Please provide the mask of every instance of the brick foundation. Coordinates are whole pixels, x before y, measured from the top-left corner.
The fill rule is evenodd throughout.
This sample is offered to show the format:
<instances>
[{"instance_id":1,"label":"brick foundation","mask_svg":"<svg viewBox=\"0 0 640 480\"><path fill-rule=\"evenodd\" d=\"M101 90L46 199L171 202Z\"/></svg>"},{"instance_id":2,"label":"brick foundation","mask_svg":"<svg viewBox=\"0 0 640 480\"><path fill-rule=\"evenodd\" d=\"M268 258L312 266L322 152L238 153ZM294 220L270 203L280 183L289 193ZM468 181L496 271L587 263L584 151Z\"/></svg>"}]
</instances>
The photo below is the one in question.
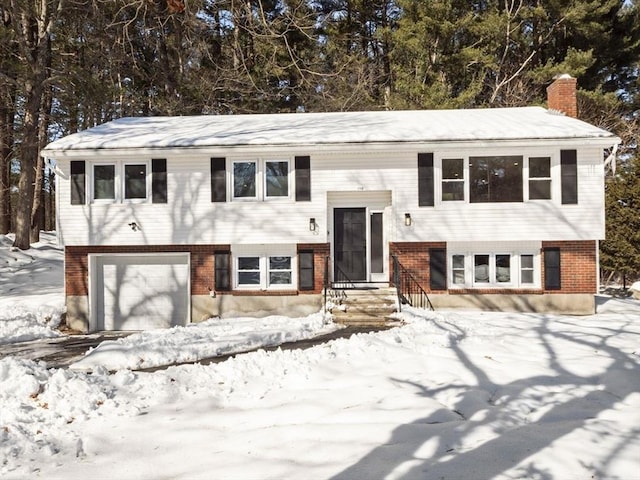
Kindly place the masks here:
<instances>
[{"instance_id":1,"label":"brick foundation","mask_svg":"<svg viewBox=\"0 0 640 480\"><path fill-rule=\"evenodd\" d=\"M230 245L165 245L137 246L73 246L65 247L65 296L87 296L89 291L88 260L88 254L133 254L156 253L190 253L191 263L191 295L208 295L211 290L215 290L215 281L214 258L216 253L231 251ZM329 255L330 249L329 244L299 244L297 251L314 251L314 290L298 292L294 291L270 292L270 295L316 294L322 292L324 271L324 258ZM265 292L230 292L217 292L221 294L261 295Z\"/></svg>"}]
</instances>

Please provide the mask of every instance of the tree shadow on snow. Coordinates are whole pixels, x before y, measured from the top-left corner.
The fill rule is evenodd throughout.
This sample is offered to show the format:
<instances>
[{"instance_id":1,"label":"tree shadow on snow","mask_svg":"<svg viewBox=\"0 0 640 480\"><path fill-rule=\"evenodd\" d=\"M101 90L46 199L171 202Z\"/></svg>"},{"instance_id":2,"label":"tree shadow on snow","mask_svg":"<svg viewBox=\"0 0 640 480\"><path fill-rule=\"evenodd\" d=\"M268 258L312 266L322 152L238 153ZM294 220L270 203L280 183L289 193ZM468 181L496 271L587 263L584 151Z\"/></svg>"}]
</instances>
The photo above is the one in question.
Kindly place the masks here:
<instances>
[{"instance_id":1,"label":"tree shadow on snow","mask_svg":"<svg viewBox=\"0 0 640 480\"><path fill-rule=\"evenodd\" d=\"M579 429L589 429L593 435L607 436L607 426L592 420L633 393L640 392L640 364L611 344L619 330L598 328L597 334L585 335L571 330L571 318L544 318L542 322L531 325L547 354L547 365L553 372L503 384L495 383L459 346L460 340L451 346L458 359L475 378L474 384L462 385L458 384L432 388L402 380L396 382L415 387L421 396L432 399L458 395L453 405L442 404L442 408L426 417L396 428L387 442L375 448L353 465L333 477L337 480L374 478L419 479L460 479L491 480L506 472L519 478L553 479L553 472L546 471L532 461L527 464L526 459L548 447L555 441ZM604 372L591 376L581 376L566 369L559 360L556 351L566 342L590 350L596 355L605 355L611 362ZM602 478L624 444L624 439L596 464L582 464L596 478ZM436 318L433 322L450 332L455 326ZM538 405L542 412L525 411L529 405ZM630 439L640 432L640 426L627 435ZM571 391L582 386L581 393ZM549 326L552 321L556 327L553 331ZM465 337L461 329L459 339Z\"/></svg>"}]
</instances>

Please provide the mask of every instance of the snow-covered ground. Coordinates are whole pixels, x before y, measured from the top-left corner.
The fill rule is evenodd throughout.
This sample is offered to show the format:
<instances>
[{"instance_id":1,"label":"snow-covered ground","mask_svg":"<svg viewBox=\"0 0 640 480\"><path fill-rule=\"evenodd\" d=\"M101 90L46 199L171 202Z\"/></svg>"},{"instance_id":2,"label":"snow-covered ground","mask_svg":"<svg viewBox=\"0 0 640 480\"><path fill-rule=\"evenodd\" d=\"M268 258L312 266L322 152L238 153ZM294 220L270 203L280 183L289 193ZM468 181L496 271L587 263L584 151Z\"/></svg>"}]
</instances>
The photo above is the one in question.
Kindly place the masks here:
<instances>
[{"instance_id":1,"label":"snow-covered ground","mask_svg":"<svg viewBox=\"0 0 640 480\"><path fill-rule=\"evenodd\" d=\"M0 477L5 478L81 479L90 478L150 479L504 479L640 479L640 308L638 300L602 299L598 315L583 317L514 313L404 311L405 326L382 332L356 335L305 350L244 353L219 364L178 366L151 373L136 372L123 368L112 374L96 360L125 361L128 344L123 341L112 356L113 345L94 357L91 374L77 369L48 369L44 363L10 358L0 359ZM30 295L30 289L5 295L12 274L27 275L36 290L48 287L37 278L39 252L55 252L35 248L23 253L34 258L17 273L0 266L0 322L39 323L44 333L61 313L62 300L50 303L50 314L39 313L41 295ZM261 319L230 322L215 335L218 342L250 332L256 345L283 320L305 335L328 326L313 316L306 319ZM175 333L156 334L156 344L145 348L142 333L134 355L157 359L163 338L173 337L172 349L200 341L197 327L186 327ZM21 329L1 329L0 335L16 339ZM60 271L58 284L50 283L51 294L62 296Z\"/></svg>"}]
</instances>

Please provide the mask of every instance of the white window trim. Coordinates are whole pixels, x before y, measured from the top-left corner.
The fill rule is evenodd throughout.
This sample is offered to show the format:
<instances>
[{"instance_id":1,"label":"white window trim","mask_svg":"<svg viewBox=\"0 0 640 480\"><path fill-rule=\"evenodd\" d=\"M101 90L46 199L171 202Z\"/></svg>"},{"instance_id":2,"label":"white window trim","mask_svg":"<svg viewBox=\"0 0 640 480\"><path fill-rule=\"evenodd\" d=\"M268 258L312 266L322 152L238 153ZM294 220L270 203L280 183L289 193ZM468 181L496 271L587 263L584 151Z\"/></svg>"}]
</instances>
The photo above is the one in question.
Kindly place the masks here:
<instances>
[{"instance_id":1,"label":"white window trim","mask_svg":"<svg viewBox=\"0 0 640 480\"><path fill-rule=\"evenodd\" d=\"M91 187L90 195L91 203L100 204L113 204L119 202L119 190L118 171L118 167L117 162L92 162L90 168L90 189ZM95 199L95 168L100 166L114 166L114 199Z\"/></svg>"},{"instance_id":2,"label":"white window trim","mask_svg":"<svg viewBox=\"0 0 640 480\"><path fill-rule=\"evenodd\" d=\"M469 188L467 179L469 174L468 157L460 156L448 156L440 159L440 193L439 191L440 202L444 204L455 203L466 203L468 200L468 192ZM462 178L456 179L445 179L443 173L443 162L446 160L462 160ZM443 187L444 183L463 183L463 198L458 200L446 200L443 198L444 192Z\"/></svg>"},{"instance_id":3,"label":"white window trim","mask_svg":"<svg viewBox=\"0 0 640 480\"><path fill-rule=\"evenodd\" d=\"M231 165L231 178L230 191L232 200L241 202L252 201L258 201L261 197L261 188L262 182L258 181L261 175L260 168L260 161L257 159L244 159L242 160L232 160ZM255 164L255 173L254 177L255 189L255 195L250 197L245 196L239 197L235 195L235 164L250 163Z\"/></svg>"},{"instance_id":4,"label":"white window trim","mask_svg":"<svg viewBox=\"0 0 640 480\"><path fill-rule=\"evenodd\" d=\"M230 166L227 186L230 200L236 202L290 202L295 196L295 176L292 168L293 163L291 158L282 157L266 158L261 157L252 159L230 159ZM266 164L272 162L287 162L288 192L286 196L267 196L267 183ZM235 196L235 163L254 163L256 167L255 183L256 189L255 196L249 197L239 197Z\"/></svg>"},{"instance_id":5,"label":"white window trim","mask_svg":"<svg viewBox=\"0 0 640 480\"><path fill-rule=\"evenodd\" d=\"M292 178L293 178L290 159L263 159L261 163L262 163L262 180L264 196L264 201L276 201L289 200L292 195ZM271 196L267 195L267 163L287 163L287 181L288 183L287 187L288 191L286 196Z\"/></svg>"},{"instance_id":6,"label":"white window trim","mask_svg":"<svg viewBox=\"0 0 640 480\"><path fill-rule=\"evenodd\" d=\"M295 246L285 245L241 245L243 246L232 247L233 283L234 289L248 291L278 291L289 290L294 291L298 289L297 266L297 255ZM275 257L278 256L291 257L291 284L269 284L269 257ZM239 283L239 259L248 257L259 257L260 281L259 285L243 285Z\"/></svg>"},{"instance_id":7,"label":"white window trim","mask_svg":"<svg viewBox=\"0 0 640 480\"><path fill-rule=\"evenodd\" d=\"M151 175L151 162L143 160L144 161L123 161L120 168L116 167L116 180L118 175L118 170L120 170L120 175L121 179L120 181L121 203L148 203L151 199L152 178ZM125 167L128 165L145 165L145 180L146 194L145 198L125 198Z\"/></svg>"},{"instance_id":8,"label":"white window trim","mask_svg":"<svg viewBox=\"0 0 640 480\"><path fill-rule=\"evenodd\" d=\"M523 175L526 181L523 185L523 195L527 202L551 202L557 197L553 187L558 183L553 178L555 159L553 155L547 154L549 155L528 155L524 163ZM530 168L529 163L531 158L542 158L540 157L549 158L550 169L550 173L549 177L530 177ZM551 199L531 199L530 194L529 183L532 179L533 181L540 180L538 181L546 180L550 181L550 191Z\"/></svg>"},{"instance_id":9,"label":"white window trim","mask_svg":"<svg viewBox=\"0 0 640 480\"><path fill-rule=\"evenodd\" d=\"M467 252L453 251L448 253L448 270L447 274L448 280L448 287L451 289L533 289L541 288L540 253L532 251L512 251L510 252L501 250L489 251L479 251ZM489 255L489 274L490 282L475 282L475 264L474 257L477 255ZM510 282L497 282L496 277L496 255L510 255ZM521 270L522 272L521 259L522 255L533 255L533 283L522 283L521 278ZM464 284L459 284L453 283L453 256L460 255L464 256Z\"/></svg>"},{"instance_id":10,"label":"white window trim","mask_svg":"<svg viewBox=\"0 0 640 480\"><path fill-rule=\"evenodd\" d=\"M88 197L91 204L119 204L142 203L150 203L152 196L152 185L151 160L120 160L118 161L110 161L90 162L89 175L90 179L89 183L90 187L90 191ZM125 187L125 177L124 170L126 165L145 165L146 171L145 179L146 191L146 197L142 198L128 199L124 197ZM114 199L95 199L95 166L114 166Z\"/></svg>"}]
</instances>

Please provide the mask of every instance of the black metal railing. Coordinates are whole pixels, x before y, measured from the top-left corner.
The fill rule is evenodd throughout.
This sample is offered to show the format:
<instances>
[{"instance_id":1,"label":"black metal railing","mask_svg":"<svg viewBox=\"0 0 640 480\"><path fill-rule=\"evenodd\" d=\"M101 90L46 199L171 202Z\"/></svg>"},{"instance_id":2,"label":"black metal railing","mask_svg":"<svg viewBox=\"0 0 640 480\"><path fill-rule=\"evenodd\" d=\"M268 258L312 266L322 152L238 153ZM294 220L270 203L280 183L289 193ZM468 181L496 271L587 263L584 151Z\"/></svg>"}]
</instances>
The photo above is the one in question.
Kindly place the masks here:
<instances>
[{"instance_id":1,"label":"black metal railing","mask_svg":"<svg viewBox=\"0 0 640 480\"><path fill-rule=\"evenodd\" d=\"M326 256L324 263L323 289L324 293L324 307L326 310L327 299L328 295L332 302L339 304L346 298L346 294L344 290L356 288L355 284L343 270L337 265L333 263L333 276L331 273L332 261L330 256Z\"/></svg>"},{"instance_id":2,"label":"black metal railing","mask_svg":"<svg viewBox=\"0 0 640 480\"><path fill-rule=\"evenodd\" d=\"M410 272L401 264L396 256L392 255L393 270L392 275L393 284L397 291L398 301L398 311L402 311L402 305L408 305L419 308L435 310L427 294Z\"/></svg>"}]
</instances>

